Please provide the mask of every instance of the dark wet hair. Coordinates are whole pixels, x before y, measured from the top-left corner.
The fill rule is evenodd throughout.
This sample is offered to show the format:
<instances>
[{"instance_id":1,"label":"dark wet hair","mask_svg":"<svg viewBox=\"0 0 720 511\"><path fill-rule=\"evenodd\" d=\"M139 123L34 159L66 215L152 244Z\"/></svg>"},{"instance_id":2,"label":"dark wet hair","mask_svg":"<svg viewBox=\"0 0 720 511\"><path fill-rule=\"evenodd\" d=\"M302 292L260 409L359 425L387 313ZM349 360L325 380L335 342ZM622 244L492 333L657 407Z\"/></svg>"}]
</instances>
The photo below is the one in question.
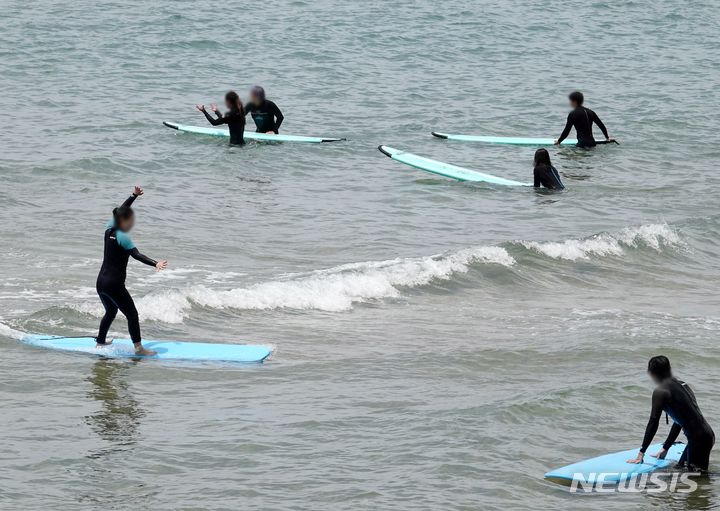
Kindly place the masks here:
<instances>
[{"instance_id":1,"label":"dark wet hair","mask_svg":"<svg viewBox=\"0 0 720 511\"><path fill-rule=\"evenodd\" d=\"M257 97L261 99L261 100L265 100L265 91L263 87L256 85L250 91L252 95Z\"/></svg>"},{"instance_id":2,"label":"dark wet hair","mask_svg":"<svg viewBox=\"0 0 720 511\"><path fill-rule=\"evenodd\" d=\"M570 93L568 97L570 101L577 103L577 105L581 106L584 102L584 97L583 93L578 91L573 91L575 92Z\"/></svg>"},{"instance_id":3,"label":"dark wet hair","mask_svg":"<svg viewBox=\"0 0 720 511\"><path fill-rule=\"evenodd\" d=\"M663 378L671 377L672 373L669 359L664 356L654 356L649 360L648 367L648 371L650 374L662 379Z\"/></svg>"},{"instance_id":4,"label":"dark wet hair","mask_svg":"<svg viewBox=\"0 0 720 511\"><path fill-rule=\"evenodd\" d=\"M549 153L546 149L540 148L535 152L534 161L535 166L545 165L549 167L552 166Z\"/></svg>"},{"instance_id":5,"label":"dark wet hair","mask_svg":"<svg viewBox=\"0 0 720 511\"><path fill-rule=\"evenodd\" d=\"M232 109L237 110L240 114L244 114L244 108L239 96L235 91L228 91L225 96L225 100L232 105Z\"/></svg>"},{"instance_id":6,"label":"dark wet hair","mask_svg":"<svg viewBox=\"0 0 720 511\"><path fill-rule=\"evenodd\" d=\"M120 220L126 220L131 218L134 216L134 212L132 208L128 206L121 206L113 209L113 216L116 226Z\"/></svg>"}]
</instances>

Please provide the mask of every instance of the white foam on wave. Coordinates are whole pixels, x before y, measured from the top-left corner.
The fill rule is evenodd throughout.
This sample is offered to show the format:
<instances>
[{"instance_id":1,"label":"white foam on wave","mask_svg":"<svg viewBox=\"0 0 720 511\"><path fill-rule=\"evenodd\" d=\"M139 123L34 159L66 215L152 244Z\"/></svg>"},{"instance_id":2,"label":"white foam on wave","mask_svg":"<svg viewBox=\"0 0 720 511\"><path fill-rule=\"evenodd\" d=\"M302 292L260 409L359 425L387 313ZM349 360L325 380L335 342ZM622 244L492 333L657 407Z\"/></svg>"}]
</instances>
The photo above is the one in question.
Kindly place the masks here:
<instances>
[{"instance_id":1,"label":"white foam on wave","mask_svg":"<svg viewBox=\"0 0 720 511\"><path fill-rule=\"evenodd\" d=\"M642 246L646 246L659 252L665 247L672 247L682 243L677 233L666 224L650 224L637 227L626 228L615 234L602 233L582 240L571 239L560 242L520 242L523 246L552 258L574 261L582 259L588 259L592 256L621 256L627 248L638 248Z\"/></svg>"},{"instance_id":2,"label":"white foam on wave","mask_svg":"<svg viewBox=\"0 0 720 511\"><path fill-rule=\"evenodd\" d=\"M456 273L466 273L472 263L486 263L510 266L516 262L503 247L490 247L469 248L448 254L416 258L405 258L349 264L257 284L243 288L220 290L203 285L190 286L186 288L151 293L135 300L141 319L180 324L188 314L193 303L200 306L218 309L260 310L279 309L319 310L332 312L347 311L356 303L399 297L404 286L410 288L426 285L435 280L446 280ZM104 311L99 301L83 302L74 308L79 311L101 317Z\"/></svg>"},{"instance_id":3,"label":"white foam on wave","mask_svg":"<svg viewBox=\"0 0 720 511\"><path fill-rule=\"evenodd\" d=\"M20 340L24 338L26 334L23 332L12 328L0 322L0 336Z\"/></svg>"}]
</instances>

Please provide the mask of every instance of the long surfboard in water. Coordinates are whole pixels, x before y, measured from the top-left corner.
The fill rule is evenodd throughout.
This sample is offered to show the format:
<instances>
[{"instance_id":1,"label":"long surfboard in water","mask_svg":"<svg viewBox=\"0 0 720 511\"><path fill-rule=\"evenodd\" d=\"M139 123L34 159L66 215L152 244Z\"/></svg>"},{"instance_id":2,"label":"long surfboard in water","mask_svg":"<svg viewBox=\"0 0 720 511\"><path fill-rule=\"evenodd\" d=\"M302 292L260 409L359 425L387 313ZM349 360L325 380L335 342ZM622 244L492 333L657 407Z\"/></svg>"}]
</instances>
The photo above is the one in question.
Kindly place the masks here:
<instances>
[{"instance_id":1,"label":"long surfboard in water","mask_svg":"<svg viewBox=\"0 0 720 511\"><path fill-rule=\"evenodd\" d=\"M282 142L315 143L344 141L344 138L313 137L278 134L270 134L245 131L244 138L248 140ZM166 121L162 123L168 127L183 132L221 137L229 137L229 131L225 129L203 127L180 124Z\"/></svg>"},{"instance_id":2,"label":"long surfboard in water","mask_svg":"<svg viewBox=\"0 0 720 511\"><path fill-rule=\"evenodd\" d=\"M439 138L458 141L491 143L496 144L520 145L543 146L553 146L555 139L549 138L506 137L452 134L437 132L432 132L432 135ZM577 139L565 139L560 145L577 145ZM605 143L605 141L598 141L597 144Z\"/></svg>"},{"instance_id":3,"label":"long surfboard in water","mask_svg":"<svg viewBox=\"0 0 720 511\"><path fill-rule=\"evenodd\" d=\"M658 451L662 448L662 444L656 444L649 447L642 464L629 464L626 460L637 458L639 448L608 454L586 460L553 470L545 474L545 478L571 481L575 478L579 482L583 480L588 482L592 481L599 482L603 481L609 483L626 481L637 474L649 473L661 469L666 468L672 464L678 462L686 446L680 443L675 443L669 450L665 459L659 460L649 455Z\"/></svg>"},{"instance_id":4,"label":"long surfboard in water","mask_svg":"<svg viewBox=\"0 0 720 511\"><path fill-rule=\"evenodd\" d=\"M255 345L221 344L216 343L167 341L143 341L143 346L158 353L151 357L139 357L135 353L132 341L128 339L114 339L112 343L104 347L98 348L94 337L66 337L35 335L28 334L21 339L22 342L35 347L64 351L89 354L109 358L145 358L184 361L205 361L228 362L257 363L264 361L273 351L269 346Z\"/></svg>"},{"instance_id":5,"label":"long surfboard in water","mask_svg":"<svg viewBox=\"0 0 720 511\"><path fill-rule=\"evenodd\" d=\"M524 183L503 178L491 175L430 159L410 153L401 151L391 147L382 145L377 148L384 154L395 160L410 166L416 168L439 175L461 181L478 182L509 186L533 186L533 183Z\"/></svg>"}]
</instances>

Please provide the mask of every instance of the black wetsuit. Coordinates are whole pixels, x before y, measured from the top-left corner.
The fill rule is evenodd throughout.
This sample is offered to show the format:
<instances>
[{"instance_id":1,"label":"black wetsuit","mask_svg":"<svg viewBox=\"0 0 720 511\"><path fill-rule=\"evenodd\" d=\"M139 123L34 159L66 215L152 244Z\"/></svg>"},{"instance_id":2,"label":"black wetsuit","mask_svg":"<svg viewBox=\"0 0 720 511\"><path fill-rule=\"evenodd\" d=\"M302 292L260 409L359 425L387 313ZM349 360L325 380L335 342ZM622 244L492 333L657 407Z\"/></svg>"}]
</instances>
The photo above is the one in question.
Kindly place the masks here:
<instances>
[{"instance_id":1,"label":"black wetsuit","mask_svg":"<svg viewBox=\"0 0 720 511\"><path fill-rule=\"evenodd\" d=\"M269 100L264 100L259 107L250 101L246 106L246 113L250 113L256 125L256 132L261 133L265 133L272 131L279 134L279 129L285 117L275 103Z\"/></svg>"},{"instance_id":2,"label":"black wetsuit","mask_svg":"<svg viewBox=\"0 0 720 511\"><path fill-rule=\"evenodd\" d=\"M608 132L605 126L593 110L580 106L570 112L568 116L566 125L558 140L561 142L569 136L572 127L576 128L578 142L577 146L589 148L597 145L592 132L592 126L594 122L599 127L606 139L609 138Z\"/></svg>"},{"instance_id":3,"label":"black wetsuit","mask_svg":"<svg viewBox=\"0 0 720 511\"><path fill-rule=\"evenodd\" d=\"M209 122L214 126L225 124L227 124L229 128L230 138L230 144L239 145L245 144L244 137L245 126L246 124L245 115L235 110L231 110L224 115L217 111L215 113L218 118L213 118L205 109L203 112Z\"/></svg>"},{"instance_id":4,"label":"black wetsuit","mask_svg":"<svg viewBox=\"0 0 720 511\"><path fill-rule=\"evenodd\" d=\"M539 165L534 168L534 187L537 188L544 187L553 190L561 190L565 188L561 180L558 172L554 166L543 165Z\"/></svg>"},{"instance_id":5,"label":"black wetsuit","mask_svg":"<svg viewBox=\"0 0 720 511\"><path fill-rule=\"evenodd\" d=\"M685 433L688 443L678 464L701 470L708 470L710 452L715 442L715 434L701 413L694 394L687 384L671 376L664 381L653 391L651 416L648 423L640 452L644 453L652 441L657 431L661 417L664 412L675 421L663 446L667 450L676 440L681 430Z\"/></svg>"},{"instance_id":6,"label":"black wetsuit","mask_svg":"<svg viewBox=\"0 0 720 511\"><path fill-rule=\"evenodd\" d=\"M104 237L104 259L97 279L96 288L106 312L101 321L97 338L98 344L105 344L107 333L119 310L126 316L131 339L135 343L141 343L141 337L138 313L133 300L125 286L127 264L130 256L139 261L150 266L156 266L157 262L140 253L128 235L124 232L117 229L113 219L107 225ZM137 196L133 195L122 205L128 207L133 203Z\"/></svg>"}]
</instances>

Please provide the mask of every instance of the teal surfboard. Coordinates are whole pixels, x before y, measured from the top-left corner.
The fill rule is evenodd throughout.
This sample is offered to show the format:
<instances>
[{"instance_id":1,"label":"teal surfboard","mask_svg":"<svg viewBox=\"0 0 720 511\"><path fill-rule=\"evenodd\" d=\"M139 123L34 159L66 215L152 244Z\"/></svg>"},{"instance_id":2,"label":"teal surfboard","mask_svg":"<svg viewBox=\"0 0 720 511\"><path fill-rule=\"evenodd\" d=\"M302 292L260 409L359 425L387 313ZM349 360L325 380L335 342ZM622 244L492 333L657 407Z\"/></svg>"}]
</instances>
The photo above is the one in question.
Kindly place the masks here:
<instances>
[{"instance_id":1,"label":"teal surfboard","mask_svg":"<svg viewBox=\"0 0 720 511\"><path fill-rule=\"evenodd\" d=\"M415 168L460 181L479 182L509 186L533 186L533 183L524 183L503 178L487 174L430 159L410 153L401 151L391 147L382 145L377 148L384 154L395 160Z\"/></svg>"},{"instance_id":2,"label":"teal surfboard","mask_svg":"<svg viewBox=\"0 0 720 511\"><path fill-rule=\"evenodd\" d=\"M490 136L481 136L443 133L439 132L432 132L432 135L439 138L458 141L475 142L498 144L519 145L542 146L553 146L555 139L549 138L506 137ZM565 139L560 145L577 145L577 139ZM598 144L603 143L605 141L597 141Z\"/></svg>"},{"instance_id":3,"label":"teal surfboard","mask_svg":"<svg viewBox=\"0 0 720 511\"><path fill-rule=\"evenodd\" d=\"M144 347L156 351L157 355L143 358L184 361L208 361L254 363L262 362L273 352L269 346L191 342L143 340ZM135 354L132 341L128 339L114 339L111 344L101 348L96 347L95 337L66 337L35 335L27 335L20 340L29 345L41 348L88 354L110 358L139 358Z\"/></svg>"},{"instance_id":4,"label":"teal surfboard","mask_svg":"<svg viewBox=\"0 0 720 511\"><path fill-rule=\"evenodd\" d=\"M636 474L650 473L660 469L666 468L678 462L686 446L685 444L677 443L671 446L665 460L659 460L649 455L661 450L662 444L658 443L649 447L642 464L635 464L627 463L628 459L636 458L639 452L639 448L608 454L586 460L553 470L545 474L545 478L571 481L575 479L579 481L593 481L598 482L602 481L610 483L626 481Z\"/></svg>"},{"instance_id":5,"label":"teal surfboard","mask_svg":"<svg viewBox=\"0 0 720 511\"><path fill-rule=\"evenodd\" d=\"M344 138L313 137L279 134L276 135L270 134L245 131L243 136L247 140L283 142L310 143L318 143L344 141ZM229 137L229 131L225 129L202 127L179 124L165 121L163 124L168 127L183 132L220 137Z\"/></svg>"}]
</instances>

